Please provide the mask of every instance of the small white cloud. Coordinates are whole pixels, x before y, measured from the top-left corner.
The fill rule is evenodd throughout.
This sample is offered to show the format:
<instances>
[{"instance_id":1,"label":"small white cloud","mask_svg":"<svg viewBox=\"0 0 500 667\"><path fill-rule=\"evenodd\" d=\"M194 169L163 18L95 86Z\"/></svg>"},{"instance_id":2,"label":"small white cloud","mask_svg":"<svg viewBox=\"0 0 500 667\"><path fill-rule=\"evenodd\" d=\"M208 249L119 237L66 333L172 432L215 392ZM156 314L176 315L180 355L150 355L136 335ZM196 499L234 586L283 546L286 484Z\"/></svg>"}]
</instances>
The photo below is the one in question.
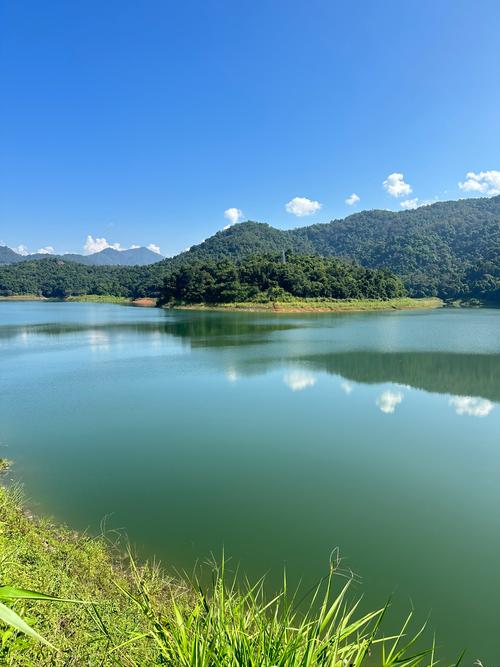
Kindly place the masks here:
<instances>
[{"instance_id":1,"label":"small white cloud","mask_svg":"<svg viewBox=\"0 0 500 667\"><path fill-rule=\"evenodd\" d=\"M124 250L119 243L109 243L104 237L100 238L98 237L94 238L89 234L84 245L84 250L85 254L91 254L99 252L107 248L112 248L116 250Z\"/></svg>"},{"instance_id":2,"label":"small white cloud","mask_svg":"<svg viewBox=\"0 0 500 667\"><path fill-rule=\"evenodd\" d=\"M468 172L466 175L465 181L458 183L460 189L470 192L476 192L487 195L494 196L500 194L500 171L496 170L492 170L488 171L482 171L477 173L473 172Z\"/></svg>"},{"instance_id":3,"label":"small white cloud","mask_svg":"<svg viewBox=\"0 0 500 667\"><path fill-rule=\"evenodd\" d=\"M400 392L394 392L389 390L382 393L378 398L376 402L377 405L382 412L386 414L391 414L395 412L395 407L403 401L404 395Z\"/></svg>"},{"instance_id":4,"label":"small white cloud","mask_svg":"<svg viewBox=\"0 0 500 667\"><path fill-rule=\"evenodd\" d=\"M303 371L297 370L285 374L283 379L286 385L293 391L300 391L310 387L314 386L316 382L316 378L313 374Z\"/></svg>"},{"instance_id":5,"label":"small white cloud","mask_svg":"<svg viewBox=\"0 0 500 667\"><path fill-rule=\"evenodd\" d=\"M419 202L419 200L416 196L416 198L404 200L400 202L400 206L404 209L407 210L411 210L415 209L419 207L418 200Z\"/></svg>"},{"instance_id":6,"label":"small white cloud","mask_svg":"<svg viewBox=\"0 0 500 667\"><path fill-rule=\"evenodd\" d=\"M24 256L28 255L29 253L27 246L23 244L19 244L18 246L12 248L12 250L18 254Z\"/></svg>"},{"instance_id":7,"label":"small white cloud","mask_svg":"<svg viewBox=\"0 0 500 667\"><path fill-rule=\"evenodd\" d=\"M340 386L341 390L347 395L350 395L354 389L354 387L351 383L347 382L343 382Z\"/></svg>"},{"instance_id":8,"label":"small white cloud","mask_svg":"<svg viewBox=\"0 0 500 667\"><path fill-rule=\"evenodd\" d=\"M243 211L237 208L233 207L225 210L224 213L224 217L229 221L229 225L223 228L226 229L231 226L237 223L243 219Z\"/></svg>"},{"instance_id":9,"label":"small white cloud","mask_svg":"<svg viewBox=\"0 0 500 667\"><path fill-rule=\"evenodd\" d=\"M449 401L450 405L455 408L456 413L461 416L465 415L477 417L484 417L490 414L494 407L494 404L488 400L475 397L463 396L453 396Z\"/></svg>"},{"instance_id":10,"label":"small white cloud","mask_svg":"<svg viewBox=\"0 0 500 667\"><path fill-rule=\"evenodd\" d=\"M54 247L50 246L46 246L37 250L37 253L40 254L53 254L56 252L55 251Z\"/></svg>"},{"instance_id":11,"label":"small white cloud","mask_svg":"<svg viewBox=\"0 0 500 667\"><path fill-rule=\"evenodd\" d=\"M400 197L406 195L410 195L412 192L412 188L409 184L404 181L404 175L401 173L391 173L383 182L383 186L388 193L392 196L396 197Z\"/></svg>"},{"instance_id":12,"label":"small white cloud","mask_svg":"<svg viewBox=\"0 0 500 667\"><path fill-rule=\"evenodd\" d=\"M147 246L147 249L155 253L160 254L161 254L159 245L158 245L151 243Z\"/></svg>"},{"instance_id":13,"label":"small white cloud","mask_svg":"<svg viewBox=\"0 0 500 667\"><path fill-rule=\"evenodd\" d=\"M360 201L360 197L355 193L352 193L350 196L345 199L345 203L350 206L352 206L356 204L356 203Z\"/></svg>"},{"instance_id":14,"label":"small white cloud","mask_svg":"<svg viewBox=\"0 0 500 667\"><path fill-rule=\"evenodd\" d=\"M305 197L295 197L287 203L286 202L285 208L287 212L292 214L298 217L302 217L311 215L315 213L320 209L322 205L317 201L309 199Z\"/></svg>"}]
</instances>

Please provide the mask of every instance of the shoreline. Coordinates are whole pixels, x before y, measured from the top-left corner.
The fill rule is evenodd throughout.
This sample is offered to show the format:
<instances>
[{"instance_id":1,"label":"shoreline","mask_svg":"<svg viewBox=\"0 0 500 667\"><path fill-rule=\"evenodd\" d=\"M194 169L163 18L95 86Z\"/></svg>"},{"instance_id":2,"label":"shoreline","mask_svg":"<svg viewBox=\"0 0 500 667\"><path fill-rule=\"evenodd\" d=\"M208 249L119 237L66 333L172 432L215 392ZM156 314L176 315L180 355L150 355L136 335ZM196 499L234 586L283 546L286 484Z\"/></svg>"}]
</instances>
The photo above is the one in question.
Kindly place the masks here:
<instances>
[{"instance_id":1,"label":"shoreline","mask_svg":"<svg viewBox=\"0 0 500 667\"><path fill-rule=\"evenodd\" d=\"M479 308L500 308L500 302L456 299L452 301L446 301L438 297L422 297L418 298L406 297L385 300L373 299L294 299L286 301L254 302L256 301L213 304L204 303L190 304L177 303L160 305L159 299L151 297L140 297L136 298L108 295L92 295L70 296L63 298L54 298L28 294L24 295L0 296L0 302L28 302L69 303L74 302L99 304L103 303L137 307L150 308L160 307L164 309L218 312L293 313L381 312L395 310L417 310L443 308L462 309Z\"/></svg>"},{"instance_id":2,"label":"shoreline","mask_svg":"<svg viewBox=\"0 0 500 667\"><path fill-rule=\"evenodd\" d=\"M108 295L93 295L71 296L63 298L52 298L34 295L13 295L11 296L0 296L0 302L30 302L34 301L39 302L71 302L94 303L108 303L120 305L129 305L137 307L157 307L157 298L142 297L134 299L127 297L123 297Z\"/></svg>"},{"instance_id":3,"label":"shoreline","mask_svg":"<svg viewBox=\"0 0 500 667\"><path fill-rule=\"evenodd\" d=\"M163 308L168 309L188 311L235 312L278 313L282 314L293 313L323 313L362 312L431 309L444 307L444 302L436 297L416 299L410 297L387 300L369 300L365 299L355 300L309 300L305 299L287 302L268 302L264 303L250 302L242 302L218 304L206 304L164 305Z\"/></svg>"}]
</instances>

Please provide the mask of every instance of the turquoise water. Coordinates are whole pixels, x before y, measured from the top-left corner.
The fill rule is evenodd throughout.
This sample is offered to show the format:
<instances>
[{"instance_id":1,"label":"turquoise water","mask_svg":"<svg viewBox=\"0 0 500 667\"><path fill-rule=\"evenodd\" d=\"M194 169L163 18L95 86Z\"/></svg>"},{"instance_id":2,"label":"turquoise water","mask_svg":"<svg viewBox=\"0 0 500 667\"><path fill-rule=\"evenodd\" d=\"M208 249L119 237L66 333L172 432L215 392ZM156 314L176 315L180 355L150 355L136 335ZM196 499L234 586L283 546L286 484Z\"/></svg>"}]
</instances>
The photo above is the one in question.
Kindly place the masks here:
<instances>
[{"instance_id":1,"label":"turquoise water","mask_svg":"<svg viewBox=\"0 0 500 667\"><path fill-rule=\"evenodd\" d=\"M285 563L292 579L312 583L326 572L330 552L338 546L345 564L360 576L367 604L383 604L392 592L398 614L414 606L421 621L431 612L430 624L446 657L453 658L466 646L468 664L478 657L487 665L499 664L500 650L500 310L452 310L311 316L176 312L98 304L70 303L0 303L0 455L15 460L14 476L24 482L33 507L77 527L98 531L104 517L109 528L123 527L143 556L155 555L169 565L190 569L196 560L224 550L252 577L268 572L270 585L278 581Z\"/></svg>"}]
</instances>

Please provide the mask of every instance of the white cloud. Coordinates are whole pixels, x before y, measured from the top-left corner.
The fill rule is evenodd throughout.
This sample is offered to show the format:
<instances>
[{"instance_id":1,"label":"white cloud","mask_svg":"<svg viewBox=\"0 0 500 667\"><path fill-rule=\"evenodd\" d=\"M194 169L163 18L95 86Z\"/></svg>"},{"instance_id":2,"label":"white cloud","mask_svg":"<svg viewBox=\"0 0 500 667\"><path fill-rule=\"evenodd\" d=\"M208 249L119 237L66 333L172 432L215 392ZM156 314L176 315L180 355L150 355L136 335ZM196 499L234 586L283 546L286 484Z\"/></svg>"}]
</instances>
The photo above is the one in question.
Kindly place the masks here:
<instances>
[{"instance_id":1,"label":"white cloud","mask_svg":"<svg viewBox=\"0 0 500 667\"><path fill-rule=\"evenodd\" d=\"M161 255L160 248L158 245L151 243L146 248L153 252Z\"/></svg>"},{"instance_id":2,"label":"white cloud","mask_svg":"<svg viewBox=\"0 0 500 667\"><path fill-rule=\"evenodd\" d=\"M98 237L94 238L89 234L84 245L84 250L85 254L91 254L102 251L107 248L112 248L116 250L124 250L119 243L109 243L104 237L100 238Z\"/></svg>"},{"instance_id":3,"label":"white cloud","mask_svg":"<svg viewBox=\"0 0 500 667\"><path fill-rule=\"evenodd\" d=\"M419 200L416 196L416 198L404 200L400 202L400 206L404 209L407 210L417 209L419 206L418 202Z\"/></svg>"},{"instance_id":4,"label":"white cloud","mask_svg":"<svg viewBox=\"0 0 500 667\"><path fill-rule=\"evenodd\" d=\"M345 199L345 203L350 206L352 206L356 204L356 203L360 201L360 197L355 193L352 193L350 196Z\"/></svg>"},{"instance_id":5,"label":"white cloud","mask_svg":"<svg viewBox=\"0 0 500 667\"><path fill-rule=\"evenodd\" d=\"M285 374L283 379L286 385L293 391L300 391L315 385L316 379L314 375L310 373L304 371L296 370Z\"/></svg>"},{"instance_id":6,"label":"white cloud","mask_svg":"<svg viewBox=\"0 0 500 667\"><path fill-rule=\"evenodd\" d=\"M23 256L25 256L29 254L29 252L27 246L22 244L19 244L19 245L12 248L13 251Z\"/></svg>"},{"instance_id":7,"label":"white cloud","mask_svg":"<svg viewBox=\"0 0 500 667\"><path fill-rule=\"evenodd\" d=\"M478 192L478 193L492 196L500 194L500 171L496 170L492 170L488 171L482 171L477 173L473 172L468 172L466 175L465 181L458 183L460 189L470 192Z\"/></svg>"},{"instance_id":8,"label":"white cloud","mask_svg":"<svg viewBox=\"0 0 500 667\"><path fill-rule=\"evenodd\" d=\"M401 173L391 173L383 182L383 186L388 193L392 196L396 197L400 197L404 195L410 195L412 192L412 188L409 184L404 181L404 175Z\"/></svg>"},{"instance_id":9,"label":"white cloud","mask_svg":"<svg viewBox=\"0 0 500 667\"><path fill-rule=\"evenodd\" d=\"M342 382L340 386L341 390L347 395L350 395L352 392L354 388L352 384L349 382Z\"/></svg>"},{"instance_id":10,"label":"white cloud","mask_svg":"<svg viewBox=\"0 0 500 667\"><path fill-rule=\"evenodd\" d=\"M485 417L493 410L494 404L488 400L475 397L463 396L452 396L449 401L450 405L455 408L457 415L465 415L477 417Z\"/></svg>"},{"instance_id":11,"label":"white cloud","mask_svg":"<svg viewBox=\"0 0 500 667\"><path fill-rule=\"evenodd\" d=\"M44 246L46 247L39 248L37 251L38 254L53 254L56 252L55 251L54 247L50 246Z\"/></svg>"},{"instance_id":12,"label":"white cloud","mask_svg":"<svg viewBox=\"0 0 500 667\"><path fill-rule=\"evenodd\" d=\"M227 229L228 227L237 223L243 219L243 213L240 209L233 207L224 210L224 217L228 220L230 224L223 229Z\"/></svg>"},{"instance_id":13,"label":"white cloud","mask_svg":"<svg viewBox=\"0 0 500 667\"><path fill-rule=\"evenodd\" d=\"M378 398L376 402L377 405L382 412L386 414L391 414L395 412L395 407L403 401L404 395L400 392L393 392L389 390L382 393Z\"/></svg>"},{"instance_id":14,"label":"white cloud","mask_svg":"<svg viewBox=\"0 0 500 667\"><path fill-rule=\"evenodd\" d=\"M305 197L295 197L287 203L286 202L285 208L287 212L292 214L298 217L302 217L311 215L315 213L320 209L322 205L317 201L309 199Z\"/></svg>"}]
</instances>

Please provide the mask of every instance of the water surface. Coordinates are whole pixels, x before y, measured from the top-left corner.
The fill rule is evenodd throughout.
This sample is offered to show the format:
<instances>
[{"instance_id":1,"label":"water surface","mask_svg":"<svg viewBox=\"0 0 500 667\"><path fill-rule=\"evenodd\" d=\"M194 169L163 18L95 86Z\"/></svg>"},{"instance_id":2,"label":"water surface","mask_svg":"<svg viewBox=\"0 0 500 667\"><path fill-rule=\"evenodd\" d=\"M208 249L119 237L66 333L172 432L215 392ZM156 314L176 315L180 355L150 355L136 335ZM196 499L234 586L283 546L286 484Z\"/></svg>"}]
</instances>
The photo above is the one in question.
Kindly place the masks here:
<instances>
[{"instance_id":1,"label":"water surface","mask_svg":"<svg viewBox=\"0 0 500 667\"><path fill-rule=\"evenodd\" d=\"M15 476L23 480L34 507L76 527L97 530L104 516L111 527L124 527L142 555L155 555L170 565L189 569L196 560L225 549L252 577L269 571L270 582L277 582L284 563L293 577L311 583L325 573L332 548L339 547L345 564L361 576L368 604L382 603L394 592L396 610L403 612L413 603L422 619L432 610L430 623L446 656L451 659L466 645L468 665L477 657L489 665L500 664L500 310L478 310L302 315L165 312L97 303L0 303L0 455L16 460Z\"/></svg>"}]
</instances>

